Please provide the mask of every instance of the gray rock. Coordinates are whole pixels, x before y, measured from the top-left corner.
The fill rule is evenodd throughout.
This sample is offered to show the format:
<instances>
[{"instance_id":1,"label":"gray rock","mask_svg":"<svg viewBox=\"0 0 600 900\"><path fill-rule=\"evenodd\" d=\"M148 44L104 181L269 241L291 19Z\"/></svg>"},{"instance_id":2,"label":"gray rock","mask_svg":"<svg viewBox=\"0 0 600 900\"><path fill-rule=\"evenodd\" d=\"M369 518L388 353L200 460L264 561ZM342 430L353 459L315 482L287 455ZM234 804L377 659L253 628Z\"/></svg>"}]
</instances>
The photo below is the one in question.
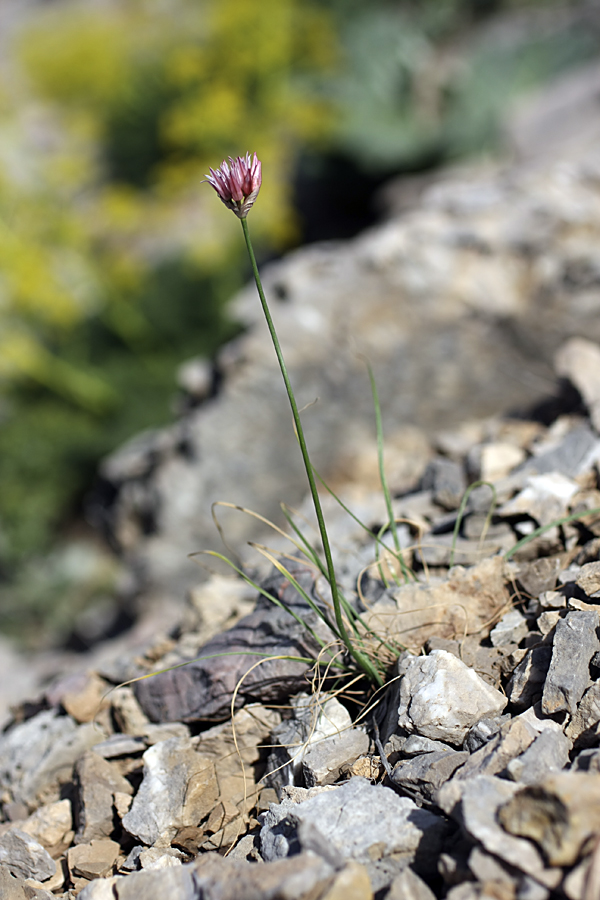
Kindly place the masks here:
<instances>
[{"instance_id":1,"label":"gray rock","mask_svg":"<svg viewBox=\"0 0 600 900\"><path fill-rule=\"evenodd\" d=\"M76 830L75 843L88 843L93 839L109 838L114 829L114 799L117 792L130 795L134 793L131 784L109 762L97 755L92 751L88 751L77 761L74 771L74 782L76 793L74 804L74 818Z\"/></svg>"},{"instance_id":2,"label":"gray rock","mask_svg":"<svg viewBox=\"0 0 600 900\"><path fill-rule=\"evenodd\" d=\"M141 868L145 870L153 870L182 865L183 859L190 859L175 848L165 848L153 847L142 850L139 856L139 863Z\"/></svg>"},{"instance_id":3,"label":"gray rock","mask_svg":"<svg viewBox=\"0 0 600 900\"><path fill-rule=\"evenodd\" d=\"M302 769L305 783L307 787L331 784L337 780L341 773L345 769L369 749L370 741L366 733L358 729L354 728L320 740L311 744L304 755L302 762Z\"/></svg>"},{"instance_id":4,"label":"gray rock","mask_svg":"<svg viewBox=\"0 0 600 900\"><path fill-rule=\"evenodd\" d=\"M0 864L0 897L4 900L56 900L56 895L40 887L33 887L32 882L28 883L24 880L11 874L7 866Z\"/></svg>"},{"instance_id":5,"label":"gray rock","mask_svg":"<svg viewBox=\"0 0 600 900\"><path fill-rule=\"evenodd\" d=\"M506 480L513 484L525 485L526 481L533 476L557 473L567 478L575 479L589 468L598 457L600 450L600 443L597 436L586 423L581 423L572 428L558 444L550 449L530 458L510 476Z\"/></svg>"},{"instance_id":6,"label":"gray rock","mask_svg":"<svg viewBox=\"0 0 600 900\"><path fill-rule=\"evenodd\" d=\"M209 854L185 865L163 869L138 872L124 878L115 877L91 882L79 895L80 900L183 900L198 900L199 896L206 900L253 900L306 900L321 896L334 877L334 870L319 856L303 854L266 865L258 865L238 860L225 859L216 854Z\"/></svg>"},{"instance_id":7,"label":"gray rock","mask_svg":"<svg viewBox=\"0 0 600 900\"><path fill-rule=\"evenodd\" d=\"M125 878L115 877L93 880L78 894L78 900L138 900L142 897L146 900L180 900L197 900L198 895L191 866L182 866L153 871L134 873Z\"/></svg>"},{"instance_id":8,"label":"gray rock","mask_svg":"<svg viewBox=\"0 0 600 900\"><path fill-rule=\"evenodd\" d=\"M193 896L214 900L275 900L280 897L286 900L309 900L313 897L323 897L334 876L334 870L318 855L303 853L293 857L262 865L224 859L213 853L209 859L200 858L195 862L194 881L197 893ZM144 895L132 893L122 898L120 894L118 900L135 900ZM164 900L165 895L161 898L157 895L156 900Z\"/></svg>"},{"instance_id":9,"label":"gray rock","mask_svg":"<svg viewBox=\"0 0 600 900\"><path fill-rule=\"evenodd\" d=\"M600 561L593 561L585 564L581 566L575 580L577 585L581 588L588 597L593 598L600 596Z\"/></svg>"},{"instance_id":10,"label":"gray rock","mask_svg":"<svg viewBox=\"0 0 600 900\"><path fill-rule=\"evenodd\" d=\"M574 337L563 344L555 356L555 368L558 375L568 378L581 395L588 409L592 423L598 432L600 429L600 346L580 337Z\"/></svg>"},{"instance_id":11,"label":"gray rock","mask_svg":"<svg viewBox=\"0 0 600 900\"><path fill-rule=\"evenodd\" d=\"M497 811L497 819L506 832L533 841L542 851L553 872L560 878L562 873L559 867L575 865L600 830L600 779L595 775L582 772L563 771L550 774L540 783L522 787Z\"/></svg>"},{"instance_id":12,"label":"gray rock","mask_svg":"<svg viewBox=\"0 0 600 900\"><path fill-rule=\"evenodd\" d=\"M521 662L517 665L507 686L508 698L517 710L523 710L533 705L542 697L543 687L552 657L552 646L539 644L528 650Z\"/></svg>"},{"instance_id":13,"label":"gray rock","mask_svg":"<svg viewBox=\"0 0 600 900\"><path fill-rule=\"evenodd\" d=\"M502 773L510 761L524 752L534 740L535 732L517 717L506 722L495 736L471 755L456 775L456 780L463 780L482 775L496 775Z\"/></svg>"},{"instance_id":14,"label":"gray rock","mask_svg":"<svg viewBox=\"0 0 600 900\"><path fill-rule=\"evenodd\" d=\"M442 752L455 753L454 749L448 745L442 742L423 737L421 735L411 734L405 741L402 746L401 750L403 757L415 757L423 754L437 752Z\"/></svg>"},{"instance_id":15,"label":"gray rock","mask_svg":"<svg viewBox=\"0 0 600 900\"><path fill-rule=\"evenodd\" d=\"M543 780L547 774L563 769L569 762L569 754L573 743L562 733L549 730L544 730L534 741L522 755L511 760L506 767L508 773L513 780L525 784L534 784Z\"/></svg>"},{"instance_id":16,"label":"gray rock","mask_svg":"<svg viewBox=\"0 0 600 900\"><path fill-rule=\"evenodd\" d=\"M18 829L12 829L0 837L0 865L6 866L12 875L26 879L30 878L39 881L45 881L55 874L56 864L47 851L33 837Z\"/></svg>"},{"instance_id":17,"label":"gray rock","mask_svg":"<svg viewBox=\"0 0 600 900\"><path fill-rule=\"evenodd\" d=\"M261 835L261 854L266 861L281 859L295 852L311 836L321 853L339 854L344 858L364 862L392 854L403 856L408 860L421 859L437 852L446 827L442 819L417 807L410 799L398 797L392 790L379 785L374 786L364 779L356 777L335 790L317 795L298 804L288 801L272 806L263 816Z\"/></svg>"},{"instance_id":18,"label":"gray rock","mask_svg":"<svg viewBox=\"0 0 600 900\"><path fill-rule=\"evenodd\" d=\"M94 753L99 756L105 759L112 759L121 756L132 756L138 753L142 753L146 748L146 740L141 736L132 736L125 734L116 733L98 744L94 748Z\"/></svg>"},{"instance_id":19,"label":"gray rock","mask_svg":"<svg viewBox=\"0 0 600 900\"><path fill-rule=\"evenodd\" d=\"M530 841L509 834L500 826L496 815L499 808L514 796L518 789L517 785L493 776L483 775L462 781L452 780L442 787L437 795L437 802L443 810L457 820L471 837L482 845L488 852L545 884L554 873L547 874L541 855ZM556 877L553 886L557 885L563 873L555 870Z\"/></svg>"},{"instance_id":20,"label":"gray rock","mask_svg":"<svg viewBox=\"0 0 600 900\"><path fill-rule=\"evenodd\" d=\"M596 745L600 731L600 682L594 682L584 694L575 713L566 727L565 733L579 748Z\"/></svg>"},{"instance_id":21,"label":"gray rock","mask_svg":"<svg viewBox=\"0 0 600 900\"><path fill-rule=\"evenodd\" d=\"M479 846L474 846L470 853L468 860L468 866L475 879L481 883L492 882L499 884L514 885L515 881L515 875L519 873L514 868L502 863L498 858L486 852Z\"/></svg>"},{"instance_id":22,"label":"gray rock","mask_svg":"<svg viewBox=\"0 0 600 900\"><path fill-rule=\"evenodd\" d=\"M303 783L302 765L305 754L314 746L317 754L314 760L318 770L325 764L321 772L326 778L327 766L326 755L319 752L318 747L321 742L334 736L340 737L352 728L352 720L348 711L335 697L330 697L326 694L316 693L311 695L301 692L289 700L293 713L291 718L285 719L273 729L271 737L273 745L267 762L268 784L278 790L290 785ZM345 752L344 747L349 747L352 756L352 747L342 742L335 753L343 756ZM357 740L363 745L365 738Z\"/></svg>"},{"instance_id":23,"label":"gray rock","mask_svg":"<svg viewBox=\"0 0 600 900\"><path fill-rule=\"evenodd\" d=\"M490 741L500 730L506 721L510 720L510 714L505 714L494 718L486 717L481 719L471 727L464 740L463 747L471 753L473 753L478 750Z\"/></svg>"},{"instance_id":24,"label":"gray rock","mask_svg":"<svg viewBox=\"0 0 600 900\"><path fill-rule=\"evenodd\" d=\"M150 747L144 754L144 777L130 810L122 819L124 828L132 835L150 846L162 835L173 836L178 829L186 825L196 825L211 812L219 795L219 791L213 761L194 751L190 738L172 738Z\"/></svg>"},{"instance_id":25,"label":"gray rock","mask_svg":"<svg viewBox=\"0 0 600 900\"><path fill-rule=\"evenodd\" d=\"M425 882L409 867L407 867L395 877L384 900L435 900L435 895Z\"/></svg>"},{"instance_id":26,"label":"gray rock","mask_svg":"<svg viewBox=\"0 0 600 900\"><path fill-rule=\"evenodd\" d=\"M507 702L507 698L487 684L471 669L449 652L435 649L428 657L408 657L399 665L399 672L402 676L400 683L398 715L398 726L402 729L460 746L470 727L483 717L501 713Z\"/></svg>"},{"instance_id":27,"label":"gray rock","mask_svg":"<svg viewBox=\"0 0 600 900\"><path fill-rule=\"evenodd\" d=\"M562 566L562 562L559 556L545 557L520 564L518 572L518 580L525 591L533 597L537 597L544 592L553 591L556 584L558 574Z\"/></svg>"},{"instance_id":28,"label":"gray rock","mask_svg":"<svg viewBox=\"0 0 600 900\"><path fill-rule=\"evenodd\" d=\"M574 714L577 706L590 682L589 668L590 660L599 647L597 632L599 621L598 613L594 611L572 611L557 622L552 651L552 658L545 682L542 698L542 710L547 714L565 711Z\"/></svg>"},{"instance_id":29,"label":"gray rock","mask_svg":"<svg viewBox=\"0 0 600 900\"><path fill-rule=\"evenodd\" d=\"M506 613L490 633L490 640L494 647L504 646L511 643L518 644L528 634L528 625L526 619L518 609L513 609Z\"/></svg>"},{"instance_id":30,"label":"gray rock","mask_svg":"<svg viewBox=\"0 0 600 900\"><path fill-rule=\"evenodd\" d=\"M455 461L442 457L436 457L428 463L420 485L422 490L430 490L434 501L445 509L453 510L458 508L467 487L467 481L463 467Z\"/></svg>"},{"instance_id":31,"label":"gray rock","mask_svg":"<svg viewBox=\"0 0 600 900\"><path fill-rule=\"evenodd\" d=\"M436 791L440 788L469 757L469 753L464 751L447 750L425 753L412 759L402 761L394 767L392 780L400 787L409 789L409 792L416 792L427 800L432 800Z\"/></svg>"},{"instance_id":32,"label":"gray rock","mask_svg":"<svg viewBox=\"0 0 600 900\"><path fill-rule=\"evenodd\" d=\"M459 537L455 539L452 534L428 534L426 539L416 552L416 557L420 562L430 566L440 566L459 565L468 566L475 565L483 559L495 555L501 550L508 550L514 543L513 534L505 535L505 539L498 539L494 536L489 536L484 540L466 540Z\"/></svg>"},{"instance_id":33,"label":"gray rock","mask_svg":"<svg viewBox=\"0 0 600 900\"><path fill-rule=\"evenodd\" d=\"M103 740L104 736L101 730L92 723L79 726L68 716L59 716L55 710L45 710L13 728L0 738L0 784L10 790L15 800L28 804L33 804L39 792L53 785L58 790L58 783L69 781L74 762L88 749Z\"/></svg>"},{"instance_id":34,"label":"gray rock","mask_svg":"<svg viewBox=\"0 0 600 900\"><path fill-rule=\"evenodd\" d=\"M527 515L536 520L539 525L548 525L567 514L569 502L579 489L577 482L556 471L551 471L540 474L529 474L525 480L525 484L522 490L514 497L502 505L498 510L498 514L506 517L520 515Z\"/></svg>"},{"instance_id":35,"label":"gray rock","mask_svg":"<svg viewBox=\"0 0 600 900\"><path fill-rule=\"evenodd\" d=\"M578 772L600 773L600 748L595 747L582 750L574 759L571 767L573 771Z\"/></svg>"}]
</instances>

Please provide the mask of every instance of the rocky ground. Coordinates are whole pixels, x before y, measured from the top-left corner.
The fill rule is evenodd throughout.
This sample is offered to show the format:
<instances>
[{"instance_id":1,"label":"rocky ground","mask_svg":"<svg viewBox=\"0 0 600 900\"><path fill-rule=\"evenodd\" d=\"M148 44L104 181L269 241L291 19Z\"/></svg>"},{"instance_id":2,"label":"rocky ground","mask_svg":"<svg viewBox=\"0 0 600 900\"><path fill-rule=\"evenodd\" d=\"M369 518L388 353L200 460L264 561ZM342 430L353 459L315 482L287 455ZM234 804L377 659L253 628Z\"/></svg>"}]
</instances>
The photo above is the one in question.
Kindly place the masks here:
<instances>
[{"instance_id":1,"label":"rocky ground","mask_svg":"<svg viewBox=\"0 0 600 900\"><path fill-rule=\"evenodd\" d=\"M326 667L285 657L319 657L319 642L289 613L236 578L217 575L195 591L183 622L141 656L57 681L36 699L18 707L0 739L0 895L3 899L168 900L411 900L497 898L591 900L600 896L600 345L575 337L556 353L557 393L537 418L475 420L404 449L401 467L408 486L393 499L404 560L413 574L404 579L395 554L376 548L375 535L386 518L381 493L354 486L343 497L367 526L365 530L330 498L327 507L340 583L352 608L362 614L358 634L372 657L387 664L387 686L376 692L350 673ZM285 575L262 562L250 571L263 589L298 614L326 644L334 636ZM329 613L323 578L291 547L283 561L315 607ZM186 659L192 663L120 687L122 681L174 666ZM283 537L270 542L281 554Z\"/></svg>"}]
</instances>

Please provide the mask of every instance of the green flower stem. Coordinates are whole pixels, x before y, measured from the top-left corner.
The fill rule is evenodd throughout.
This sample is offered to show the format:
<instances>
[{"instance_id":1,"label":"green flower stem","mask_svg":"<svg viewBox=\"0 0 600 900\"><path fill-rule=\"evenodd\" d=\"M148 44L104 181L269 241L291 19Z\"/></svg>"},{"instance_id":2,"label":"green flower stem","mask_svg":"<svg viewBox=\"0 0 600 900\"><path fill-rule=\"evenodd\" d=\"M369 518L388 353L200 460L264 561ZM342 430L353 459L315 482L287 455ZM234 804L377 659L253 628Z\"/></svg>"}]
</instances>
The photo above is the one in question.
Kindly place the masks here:
<instances>
[{"instance_id":1,"label":"green flower stem","mask_svg":"<svg viewBox=\"0 0 600 900\"><path fill-rule=\"evenodd\" d=\"M263 289L250 237L246 218L241 218L241 223L256 284L262 307L278 360L290 404L301 451L313 501L325 557L332 596L335 618L339 633L346 647L356 662L369 678L381 686L383 682L381 677L369 660L354 647L349 637L343 618L340 600L330 546L324 518L297 405L275 328Z\"/></svg>"}]
</instances>

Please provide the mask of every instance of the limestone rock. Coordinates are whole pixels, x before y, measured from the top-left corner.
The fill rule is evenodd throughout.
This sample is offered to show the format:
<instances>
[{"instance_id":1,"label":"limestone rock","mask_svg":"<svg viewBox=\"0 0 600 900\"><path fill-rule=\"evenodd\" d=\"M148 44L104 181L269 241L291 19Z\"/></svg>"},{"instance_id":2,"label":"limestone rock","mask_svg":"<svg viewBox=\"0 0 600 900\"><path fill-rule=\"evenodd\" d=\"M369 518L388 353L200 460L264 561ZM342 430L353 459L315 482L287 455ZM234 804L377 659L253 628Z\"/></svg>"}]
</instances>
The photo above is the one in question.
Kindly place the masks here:
<instances>
[{"instance_id":1,"label":"limestone rock","mask_svg":"<svg viewBox=\"0 0 600 900\"><path fill-rule=\"evenodd\" d=\"M535 732L517 717L502 724L497 734L476 751L472 753L456 776L457 780L469 779L477 775L498 775L504 772L510 761L523 754L535 740Z\"/></svg>"},{"instance_id":2,"label":"limestone rock","mask_svg":"<svg viewBox=\"0 0 600 900\"><path fill-rule=\"evenodd\" d=\"M582 849L590 839L600 831L600 775L577 772L560 772L550 776L534 786L524 788L516 794L499 809L498 816L503 827L512 834L531 839L539 845L552 866L570 866L575 864Z\"/></svg>"},{"instance_id":3,"label":"limestone rock","mask_svg":"<svg viewBox=\"0 0 600 900\"><path fill-rule=\"evenodd\" d=\"M370 742L366 733L355 727L347 731L326 738L311 744L304 755L302 762L302 769L305 783L307 787L330 784L337 780L341 772L345 770L369 749Z\"/></svg>"},{"instance_id":4,"label":"limestone rock","mask_svg":"<svg viewBox=\"0 0 600 900\"><path fill-rule=\"evenodd\" d=\"M355 777L345 784L329 792L319 794L296 804L285 800L279 805L272 805L264 815L261 833L261 854L266 861L283 858L294 852L294 848L311 843L313 852L364 862L392 854L401 855L410 860L429 856L438 849L445 827L443 821L433 814L417 808L411 800L399 797L388 788L372 785L364 779Z\"/></svg>"},{"instance_id":5,"label":"limestone rock","mask_svg":"<svg viewBox=\"0 0 600 900\"><path fill-rule=\"evenodd\" d=\"M507 765L507 772L514 781L526 784L535 784L544 780L548 774L562 770L569 762L569 755L573 743L562 733L548 730L541 733L521 756L513 759Z\"/></svg>"},{"instance_id":6,"label":"limestone rock","mask_svg":"<svg viewBox=\"0 0 600 900\"><path fill-rule=\"evenodd\" d=\"M321 397L307 419L308 441L317 469L329 478L342 466L340 449L356 444L355 432L372 433L372 407L367 377L356 358L356 347L374 361L385 421L404 421L436 430L504 408L527 406L538 400L539 377L552 378L552 359L563 341L581 335L596 342L600 337L596 306L599 190L593 173L596 159L580 160L572 146L559 166L547 162L545 171L514 168L443 179L409 216L397 216L350 241L303 248L266 267L262 273L300 404ZM292 428L281 427L289 416L253 284L235 299L234 310L246 328L244 336L222 350L216 364L217 397L191 411L176 424L117 452L104 462L102 474L113 498L111 506L97 504L96 513L115 543L120 545L138 579L163 594L176 597L199 581L195 565L182 563L181 548L216 547L218 539L209 516L211 502L224 496L276 518L281 497L296 505L306 489ZM228 529L230 541L242 545L252 531L251 520L239 516ZM569 472L552 463L549 469L575 478L587 451L565 453ZM506 377L507 371L532 373L528 380ZM340 321L352 341L340 340ZM567 368L577 383L576 362Z\"/></svg>"},{"instance_id":7,"label":"limestone rock","mask_svg":"<svg viewBox=\"0 0 600 900\"><path fill-rule=\"evenodd\" d=\"M42 882L55 874L56 865L44 847L28 834L18 829L12 829L0 837L0 865L6 866L12 875L24 878L32 878Z\"/></svg>"},{"instance_id":8,"label":"limestone rock","mask_svg":"<svg viewBox=\"0 0 600 900\"><path fill-rule=\"evenodd\" d=\"M350 860L335 876L331 885L319 900L373 900L373 892L367 867Z\"/></svg>"},{"instance_id":9,"label":"limestone rock","mask_svg":"<svg viewBox=\"0 0 600 900\"><path fill-rule=\"evenodd\" d=\"M428 800L432 800L435 793L469 757L469 752L451 750L445 750L425 753L410 760L402 761L395 766L393 773L393 781L400 786L416 792Z\"/></svg>"},{"instance_id":10,"label":"limestone rock","mask_svg":"<svg viewBox=\"0 0 600 900\"><path fill-rule=\"evenodd\" d=\"M493 629L490 635L490 639L494 647L502 646L511 643L518 644L527 635L528 631L527 621L520 611L515 608L506 613Z\"/></svg>"},{"instance_id":11,"label":"limestone rock","mask_svg":"<svg viewBox=\"0 0 600 900\"><path fill-rule=\"evenodd\" d=\"M556 887L561 877L560 871L546 872L542 857L532 843L505 831L497 819L497 811L518 792L517 785L491 775L482 775L462 781L451 780L444 785L437 794L437 801L444 811L456 818L471 837L482 844L487 851L523 872L550 886Z\"/></svg>"},{"instance_id":12,"label":"limestone rock","mask_svg":"<svg viewBox=\"0 0 600 900\"><path fill-rule=\"evenodd\" d=\"M542 699L542 709L547 715L565 710L573 714L589 683L589 662L600 646L597 635L599 620L598 612L593 611L572 611L557 622L553 643L552 658L545 681Z\"/></svg>"},{"instance_id":13,"label":"limestone rock","mask_svg":"<svg viewBox=\"0 0 600 900\"><path fill-rule=\"evenodd\" d=\"M597 742L600 731L600 682L594 682L584 694L575 713L568 724L565 731L568 738L575 742L578 747L594 746Z\"/></svg>"},{"instance_id":14,"label":"limestone rock","mask_svg":"<svg viewBox=\"0 0 600 900\"><path fill-rule=\"evenodd\" d=\"M7 866L0 864L0 897L4 900L55 900L55 895L40 887L33 887L25 880L12 874Z\"/></svg>"},{"instance_id":15,"label":"limestone rock","mask_svg":"<svg viewBox=\"0 0 600 900\"><path fill-rule=\"evenodd\" d=\"M149 846L166 833L174 836L178 828L188 825L196 825L210 813L219 795L213 762L195 751L189 738L173 738L150 747L144 754L144 777L130 810L123 818L123 826L131 834Z\"/></svg>"},{"instance_id":16,"label":"limestone rock","mask_svg":"<svg viewBox=\"0 0 600 900\"><path fill-rule=\"evenodd\" d=\"M600 348L597 344L580 337L573 337L561 346L555 357L555 368L558 374L568 379L580 393L588 409L591 420L596 430L600 432Z\"/></svg>"},{"instance_id":17,"label":"limestone rock","mask_svg":"<svg viewBox=\"0 0 600 900\"><path fill-rule=\"evenodd\" d=\"M70 800L64 799L41 807L25 820L18 823L19 829L30 835L52 854L56 851L60 851L64 842L73 836L72 825L72 812Z\"/></svg>"},{"instance_id":18,"label":"limestone rock","mask_svg":"<svg viewBox=\"0 0 600 900\"><path fill-rule=\"evenodd\" d=\"M90 880L108 875L112 870L120 850L119 844L114 841L105 839L103 840L94 840L89 843L80 844L70 848L67 854L68 867L72 878L78 877Z\"/></svg>"},{"instance_id":19,"label":"limestone rock","mask_svg":"<svg viewBox=\"0 0 600 900\"><path fill-rule=\"evenodd\" d=\"M97 755L92 751L88 751L77 762L74 771L74 781L76 792L76 798L74 808L74 816L76 828L75 843L88 843L94 839L109 838L114 829L114 806L116 793L129 795L133 794L132 786L109 762Z\"/></svg>"},{"instance_id":20,"label":"limestone rock","mask_svg":"<svg viewBox=\"0 0 600 900\"><path fill-rule=\"evenodd\" d=\"M58 794L58 784L70 778L73 765L82 753L104 738L102 731L90 723L79 726L68 716L60 716L53 710L44 710L32 718L16 726L0 738L0 784L10 789L15 800L34 805L39 792L55 786Z\"/></svg>"},{"instance_id":21,"label":"limestone rock","mask_svg":"<svg viewBox=\"0 0 600 900\"><path fill-rule=\"evenodd\" d=\"M519 710L526 709L532 706L541 698L545 681L552 657L552 648L546 645L538 644L527 651L526 655L516 667L507 687L507 691L510 702Z\"/></svg>"},{"instance_id":22,"label":"limestone rock","mask_svg":"<svg viewBox=\"0 0 600 900\"><path fill-rule=\"evenodd\" d=\"M435 896L433 892L428 886L410 867L406 867L402 872L395 877L384 900L434 900Z\"/></svg>"},{"instance_id":23,"label":"limestone rock","mask_svg":"<svg viewBox=\"0 0 600 900\"><path fill-rule=\"evenodd\" d=\"M436 650L426 657L410 657L400 664L400 698L398 710L398 726L407 731L460 746L470 727L483 717L502 713L508 699L488 685L472 670L450 653L442 650Z\"/></svg>"},{"instance_id":24,"label":"limestone rock","mask_svg":"<svg viewBox=\"0 0 600 900\"><path fill-rule=\"evenodd\" d=\"M363 614L364 622L380 636L398 642L417 654L432 637L451 639L459 635L461 639L467 634L488 635L491 624L508 604L509 596L505 584L506 567L502 557L493 557L484 560L468 569L458 565L451 570L447 581L436 584L410 583L389 590Z\"/></svg>"}]
</instances>

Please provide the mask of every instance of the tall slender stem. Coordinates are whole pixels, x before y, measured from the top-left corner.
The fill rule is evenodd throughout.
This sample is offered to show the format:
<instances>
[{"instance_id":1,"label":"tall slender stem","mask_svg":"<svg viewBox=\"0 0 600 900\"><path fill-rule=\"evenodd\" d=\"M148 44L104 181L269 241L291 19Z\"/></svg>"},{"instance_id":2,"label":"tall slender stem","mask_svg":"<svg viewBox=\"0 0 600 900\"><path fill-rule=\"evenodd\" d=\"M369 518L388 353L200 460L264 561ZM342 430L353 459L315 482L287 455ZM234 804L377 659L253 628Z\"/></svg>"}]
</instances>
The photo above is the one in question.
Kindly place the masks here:
<instances>
[{"instance_id":1,"label":"tall slender stem","mask_svg":"<svg viewBox=\"0 0 600 900\"><path fill-rule=\"evenodd\" d=\"M246 218L241 218L241 222L255 280L262 307L277 357L287 393L313 501L324 553L332 596L336 624L341 638L350 653L369 678L376 681L379 685L383 684L382 678L369 660L354 647L350 639L344 622L328 535L307 446L295 397L275 328L264 292L250 237Z\"/></svg>"}]
</instances>

